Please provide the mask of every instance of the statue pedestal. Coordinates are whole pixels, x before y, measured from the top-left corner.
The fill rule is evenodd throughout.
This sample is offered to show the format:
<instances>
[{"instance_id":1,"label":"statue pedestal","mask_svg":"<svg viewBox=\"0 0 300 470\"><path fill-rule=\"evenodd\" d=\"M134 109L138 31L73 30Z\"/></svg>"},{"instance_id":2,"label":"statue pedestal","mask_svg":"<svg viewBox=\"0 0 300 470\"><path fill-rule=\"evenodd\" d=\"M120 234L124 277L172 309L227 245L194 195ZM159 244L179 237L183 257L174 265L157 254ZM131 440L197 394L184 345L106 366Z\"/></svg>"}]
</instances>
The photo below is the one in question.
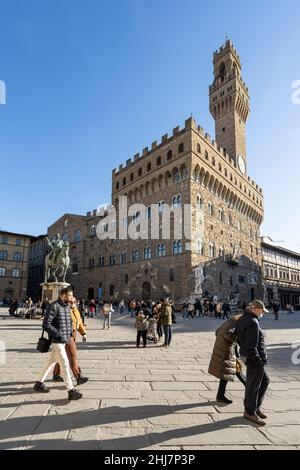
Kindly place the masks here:
<instances>
[{"instance_id":1,"label":"statue pedestal","mask_svg":"<svg viewBox=\"0 0 300 470\"><path fill-rule=\"evenodd\" d=\"M70 284L63 282L46 282L41 284L42 288L42 302L46 297L51 302L53 302L58 299L60 293L62 289L70 286Z\"/></svg>"}]
</instances>

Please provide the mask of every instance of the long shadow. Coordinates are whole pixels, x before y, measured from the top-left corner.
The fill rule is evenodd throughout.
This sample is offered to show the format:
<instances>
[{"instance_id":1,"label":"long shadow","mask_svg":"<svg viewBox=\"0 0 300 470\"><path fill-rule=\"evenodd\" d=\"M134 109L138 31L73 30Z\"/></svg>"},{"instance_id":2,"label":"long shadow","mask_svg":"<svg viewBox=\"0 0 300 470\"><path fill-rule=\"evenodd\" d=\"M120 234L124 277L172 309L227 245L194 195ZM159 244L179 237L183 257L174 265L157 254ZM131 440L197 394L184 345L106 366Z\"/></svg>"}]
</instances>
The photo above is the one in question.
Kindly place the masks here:
<instances>
[{"instance_id":1,"label":"long shadow","mask_svg":"<svg viewBox=\"0 0 300 470\"><path fill-rule=\"evenodd\" d=\"M184 439L197 435L205 434L222 430L235 426L245 425L245 421L240 417L231 417L221 421L181 428L170 429L160 432L151 431L150 433L142 435L137 435L125 437L118 437L109 439L78 441L70 441L63 439L55 439L50 441L40 440L28 441L25 445L24 441L14 441L7 443L0 444L0 448L15 448L24 445L33 449L41 449L44 447L51 448L51 442L54 448L82 448L91 448L105 450L139 450L150 446L161 445L170 440L183 438ZM105 419L96 423L96 425L106 425ZM183 445L176 442L170 445L170 449L174 446ZM63 416L59 416L60 423L63 422ZM39 428L35 430L36 434L40 434ZM188 441L184 445L191 445ZM110 429L106 429L105 431L109 433ZM235 444L233 437L232 444ZM101 418L106 418L103 414ZM51 432L49 428L46 432ZM246 423L251 427L251 424ZM11 436L4 436L8 438ZM93 424L88 424L92 426Z\"/></svg>"},{"instance_id":2,"label":"long shadow","mask_svg":"<svg viewBox=\"0 0 300 470\"><path fill-rule=\"evenodd\" d=\"M175 405L154 405L125 407L123 408L116 406L109 407L96 410L90 410L82 412L72 412L61 415L31 416L14 418L13 416L7 420L0 422L0 434L2 439L10 437L17 437L26 436L33 433L38 434L65 431L69 429L76 429L88 426L104 425L128 420L130 416L136 416L140 419L152 417L164 416L176 412L208 405L211 403L207 401L203 403L199 403ZM43 422L45 419L45 426L43 429ZM46 401L41 403L47 404Z\"/></svg>"}]
</instances>

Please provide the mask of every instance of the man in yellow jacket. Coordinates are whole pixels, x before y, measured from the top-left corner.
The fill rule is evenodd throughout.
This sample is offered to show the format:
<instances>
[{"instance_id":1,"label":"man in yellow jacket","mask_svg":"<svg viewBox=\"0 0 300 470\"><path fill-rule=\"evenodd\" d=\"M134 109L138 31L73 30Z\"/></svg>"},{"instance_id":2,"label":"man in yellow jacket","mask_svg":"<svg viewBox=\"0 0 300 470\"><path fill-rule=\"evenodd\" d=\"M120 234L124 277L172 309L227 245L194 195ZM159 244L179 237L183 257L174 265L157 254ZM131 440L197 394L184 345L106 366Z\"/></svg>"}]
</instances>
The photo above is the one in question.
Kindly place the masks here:
<instances>
[{"instance_id":1,"label":"man in yellow jacket","mask_svg":"<svg viewBox=\"0 0 300 470\"><path fill-rule=\"evenodd\" d=\"M66 351L69 361L70 367L76 380L77 380L77 385L80 385L88 381L88 377L83 377L78 362L78 357L76 345L76 335L78 330L84 342L87 340L86 331L84 326L82 320L80 313L77 307L76 297L75 299L74 295L70 302L70 311L72 322L72 335L70 339L66 345ZM57 382L61 382L63 380L60 374L60 367L58 363L55 366L53 373L53 381Z\"/></svg>"}]
</instances>

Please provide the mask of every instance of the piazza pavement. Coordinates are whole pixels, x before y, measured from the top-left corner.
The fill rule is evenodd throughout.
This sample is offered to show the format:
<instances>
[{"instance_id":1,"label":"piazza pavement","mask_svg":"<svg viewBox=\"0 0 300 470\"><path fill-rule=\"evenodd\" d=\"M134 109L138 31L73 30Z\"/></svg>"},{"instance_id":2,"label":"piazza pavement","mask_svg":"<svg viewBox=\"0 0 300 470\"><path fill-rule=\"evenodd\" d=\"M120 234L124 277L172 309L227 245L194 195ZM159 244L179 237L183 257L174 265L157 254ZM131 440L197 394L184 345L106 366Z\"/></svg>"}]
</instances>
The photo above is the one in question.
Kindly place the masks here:
<instances>
[{"instance_id":1,"label":"piazza pavement","mask_svg":"<svg viewBox=\"0 0 300 470\"><path fill-rule=\"evenodd\" d=\"M78 342L80 367L90 380L79 388L83 394L83 400L69 402L63 385L50 382L51 392L45 395L34 393L32 389L33 384L46 359L46 355L36 352L36 344L41 332L41 320L28 320L17 318L0 318L0 340L6 344L6 362L2 352L0 368L0 449L88 449L121 450L143 449L148 450L249 449L300 449L300 364L300 352L290 346L297 340L300 348L300 312L288 316L282 311L278 322L269 313L262 321L268 347L269 364L267 368L271 383L263 408L268 416L266 427L259 428L243 419L243 387L238 381L228 384L228 396L235 400L230 406L215 402L218 380L207 373L208 365L214 342L214 332L221 321L214 318L204 318L184 320L178 314L171 348L166 349L149 343L148 348L136 348L134 321L129 315L114 314L110 330L102 331L102 322L99 318L87 319L88 343ZM292 353L297 360L292 362Z\"/></svg>"}]
</instances>

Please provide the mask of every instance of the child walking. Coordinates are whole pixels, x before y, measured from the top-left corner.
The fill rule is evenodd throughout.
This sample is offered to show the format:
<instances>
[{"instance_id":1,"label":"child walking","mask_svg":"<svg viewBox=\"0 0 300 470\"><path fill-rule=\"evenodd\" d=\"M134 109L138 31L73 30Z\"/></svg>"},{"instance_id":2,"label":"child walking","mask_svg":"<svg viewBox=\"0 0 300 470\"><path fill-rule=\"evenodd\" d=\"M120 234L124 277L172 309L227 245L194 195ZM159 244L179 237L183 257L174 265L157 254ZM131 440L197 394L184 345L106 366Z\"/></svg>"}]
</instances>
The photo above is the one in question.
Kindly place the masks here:
<instances>
[{"instance_id":1,"label":"child walking","mask_svg":"<svg viewBox=\"0 0 300 470\"><path fill-rule=\"evenodd\" d=\"M135 323L137 331L137 338L136 347L140 347L140 340L142 336L143 341L143 345L144 349L146 347L147 339L148 322L147 317L144 313L143 310L139 310L136 317L136 321Z\"/></svg>"}]
</instances>

